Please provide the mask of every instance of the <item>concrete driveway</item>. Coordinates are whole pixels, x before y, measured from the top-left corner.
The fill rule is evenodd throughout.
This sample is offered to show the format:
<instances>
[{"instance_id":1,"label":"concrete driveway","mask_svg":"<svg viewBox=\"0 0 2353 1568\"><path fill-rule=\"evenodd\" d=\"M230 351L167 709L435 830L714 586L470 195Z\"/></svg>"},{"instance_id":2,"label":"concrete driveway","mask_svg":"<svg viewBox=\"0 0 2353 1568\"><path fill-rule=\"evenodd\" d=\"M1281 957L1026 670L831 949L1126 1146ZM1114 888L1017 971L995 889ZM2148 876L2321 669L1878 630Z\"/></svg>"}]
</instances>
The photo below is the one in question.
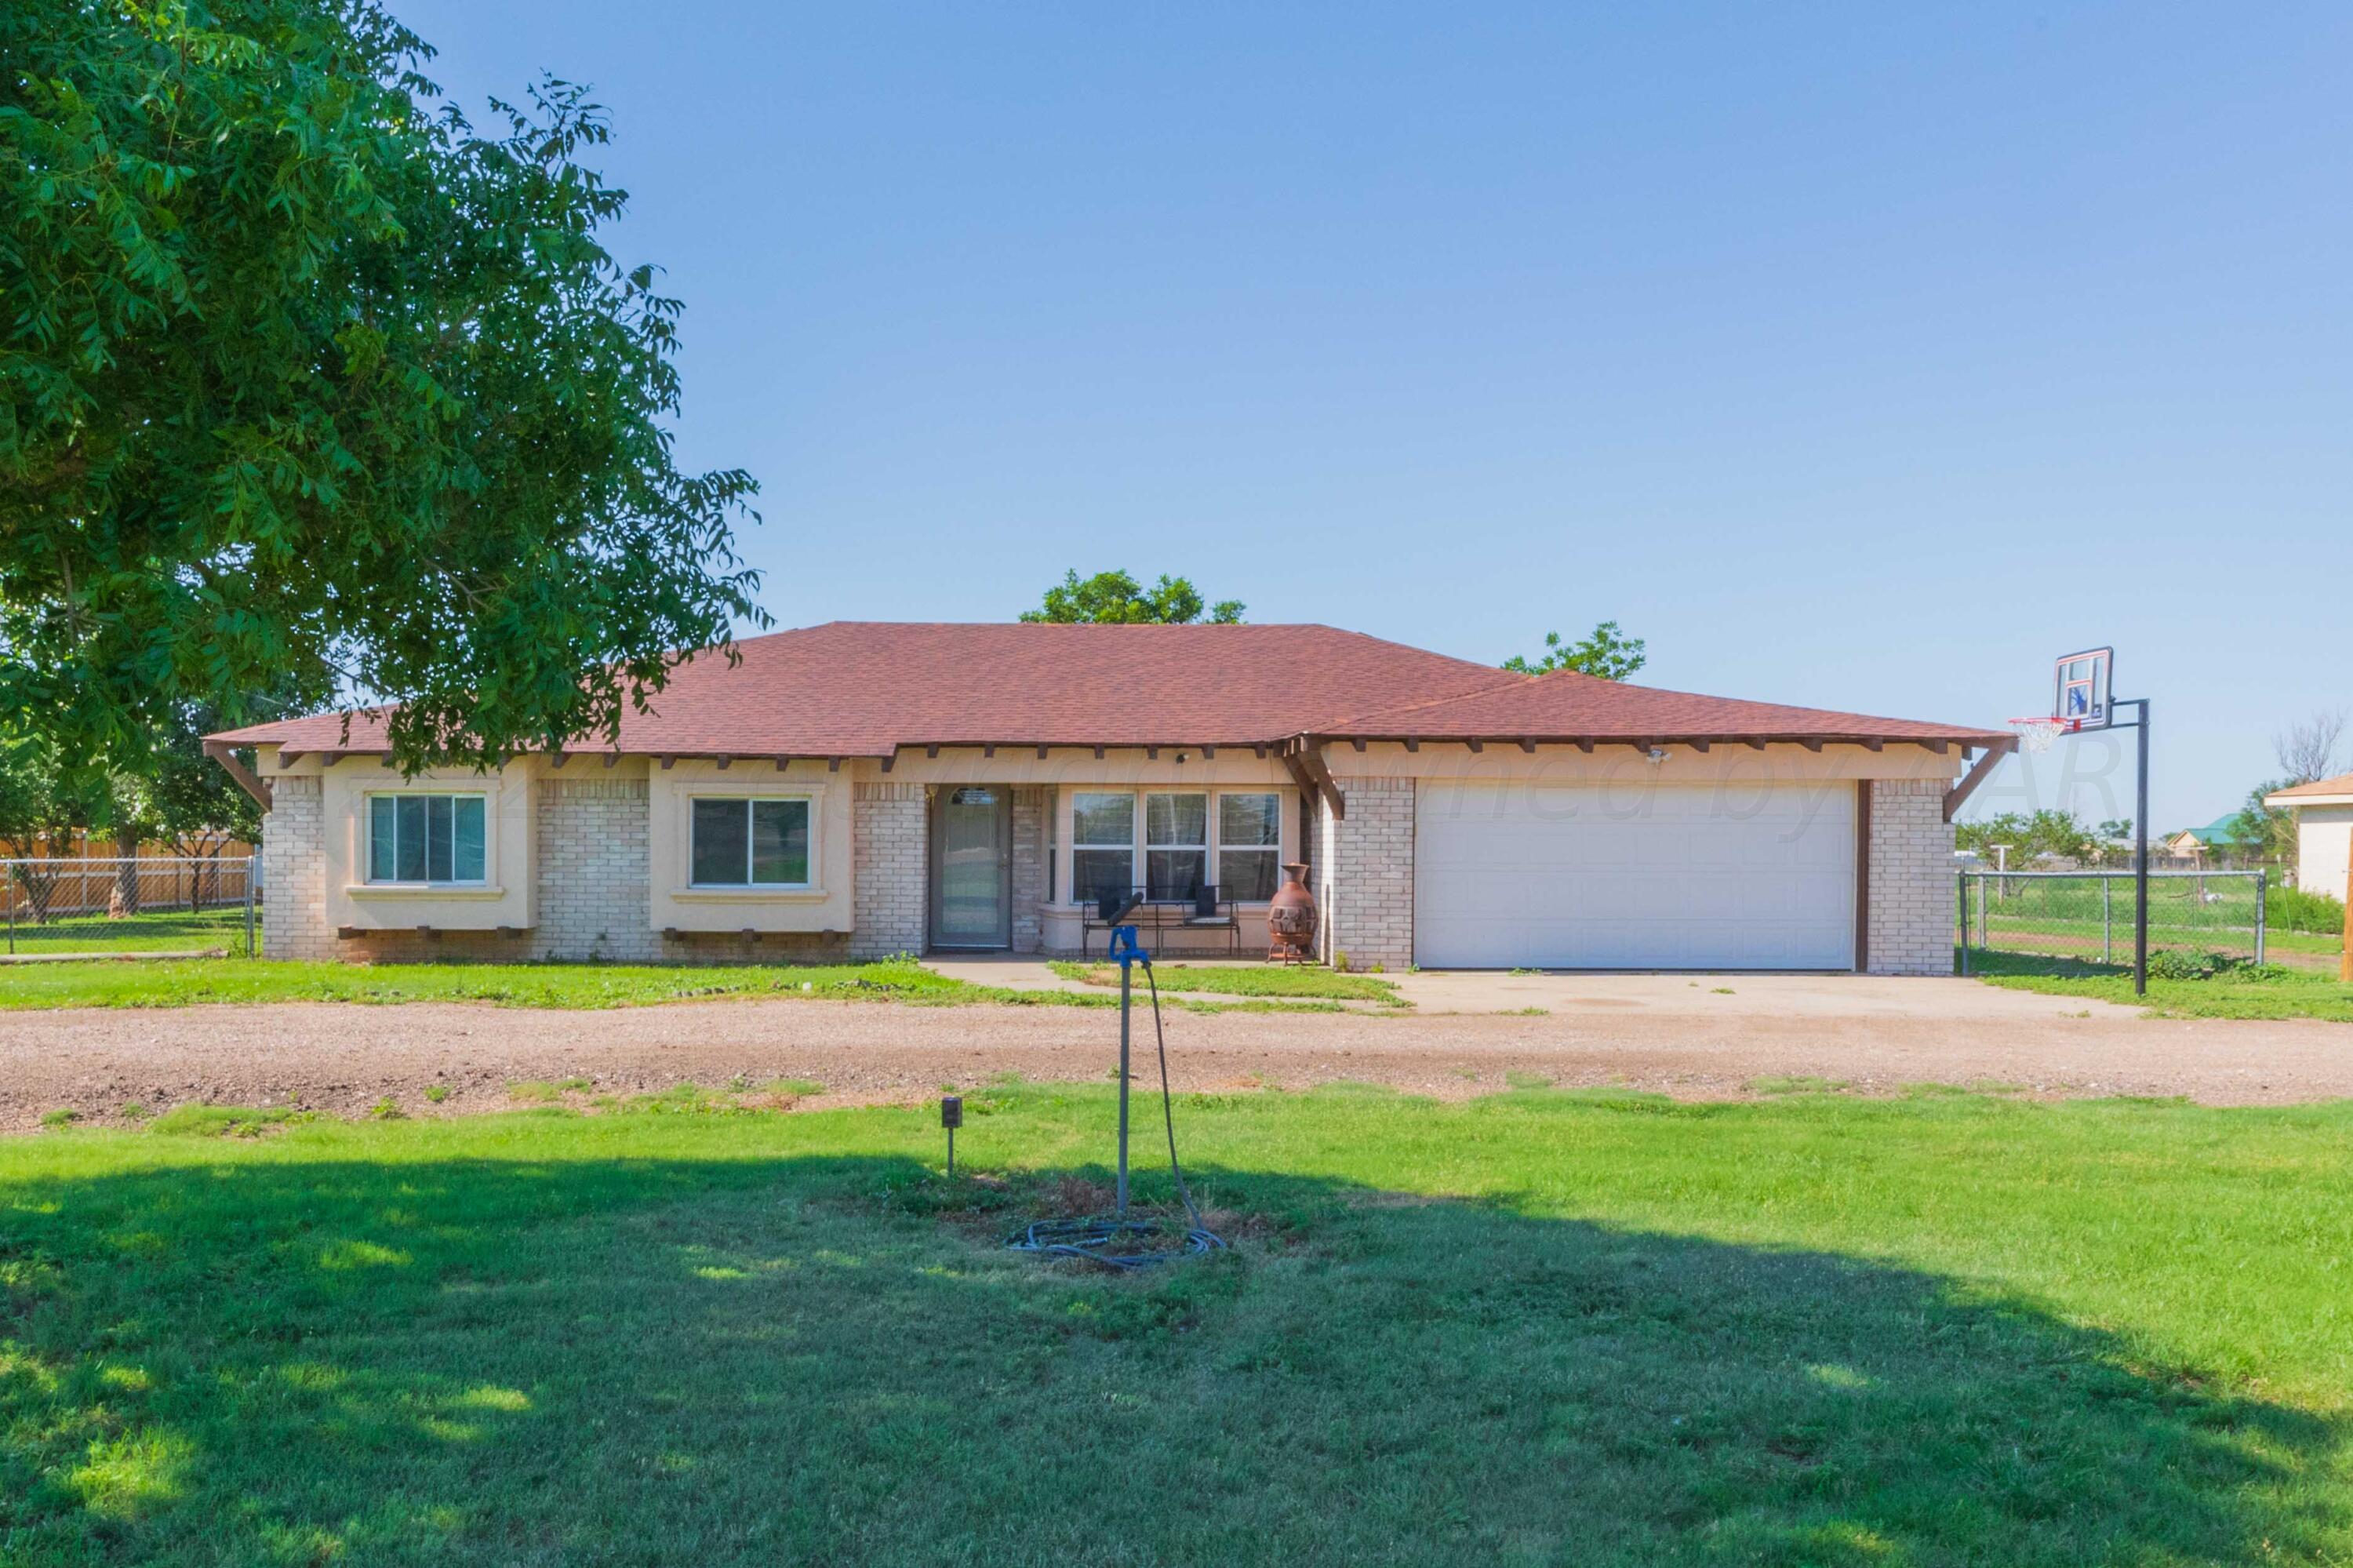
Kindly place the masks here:
<instances>
[{"instance_id":1,"label":"concrete driveway","mask_svg":"<svg viewBox=\"0 0 2353 1568\"><path fill-rule=\"evenodd\" d=\"M1906 978L1835 974L1737 973L1734 974L1460 971L1419 971L1385 977L1424 1012L1494 1013L1540 1007L1554 1015L1651 1012L1719 1018L1836 1019L1875 1018L2000 1022L2080 1017L2087 1006L2097 1014L2136 1018L2137 1009L2007 990L1963 978Z\"/></svg>"},{"instance_id":2,"label":"concrete driveway","mask_svg":"<svg viewBox=\"0 0 2353 1568\"><path fill-rule=\"evenodd\" d=\"M1725 1020L1767 1016L1778 1019L1907 1018L1957 1022L2041 1021L2093 1014L2136 1019L2137 1009L1998 988L1960 977L1905 978L1811 973L1746 973L1710 975L1682 973L1542 972L1450 970L1382 974L1419 1012L1430 1014L1524 1013L1534 1007L1554 1016L1651 1013ZM934 957L926 967L972 983L1021 990L1095 990L1061 978L1044 962L1032 959L992 956Z\"/></svg>"}]
</instances>

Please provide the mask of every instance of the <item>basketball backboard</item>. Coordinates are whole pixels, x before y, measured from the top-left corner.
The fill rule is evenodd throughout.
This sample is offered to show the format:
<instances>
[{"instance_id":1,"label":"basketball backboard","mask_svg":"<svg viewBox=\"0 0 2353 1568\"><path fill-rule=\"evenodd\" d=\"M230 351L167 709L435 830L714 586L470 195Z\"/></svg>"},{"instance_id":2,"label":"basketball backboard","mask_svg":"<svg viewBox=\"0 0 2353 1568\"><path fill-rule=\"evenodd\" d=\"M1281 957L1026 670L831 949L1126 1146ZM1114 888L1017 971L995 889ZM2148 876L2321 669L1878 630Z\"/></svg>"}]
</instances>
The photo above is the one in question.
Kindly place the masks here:
<instances>
[{"instance_id":1,"label":"basketball backboard","mask_svg":"<svg viewBox=\"0 0 2353 1568\"><path fill-rule=\"evenodd\" d=\"M2113 647L2103 647L2064 655L2055 661L2052 717L2062 721L2070 733L2104 728L2110 725Z\"/></svg>"}]
</instances>

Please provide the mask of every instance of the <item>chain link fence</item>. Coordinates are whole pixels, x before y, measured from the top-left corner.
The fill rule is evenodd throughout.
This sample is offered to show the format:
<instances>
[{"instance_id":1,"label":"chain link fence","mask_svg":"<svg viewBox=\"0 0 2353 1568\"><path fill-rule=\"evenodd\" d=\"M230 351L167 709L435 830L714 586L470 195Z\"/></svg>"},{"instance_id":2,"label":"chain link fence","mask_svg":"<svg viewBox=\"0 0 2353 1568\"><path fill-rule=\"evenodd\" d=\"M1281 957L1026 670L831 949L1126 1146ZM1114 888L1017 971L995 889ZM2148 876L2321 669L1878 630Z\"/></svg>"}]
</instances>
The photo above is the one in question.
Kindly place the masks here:
<instances>
[{"instance_id":1,"label":"chain link fence","mask_svg":"<svg viewBox=\"0 0 2353 1568\"><path fill-rule=\"evenodd\" d=\"M259 894L253 856L19 859L0 860L0 898L5 898L7 956L18 958L177 953L251 955L256 949Z\"/></svg>"},{"instance_id":2,"label":"chain link fence","mask_svg":"<svg viewBox=\"0 0 2353 1568\"><path fill-rule=\"evenodd\" d=\"M2135 885L2131 871L2006 872L1965 870L1958 877L1957 927L1961 972L1968 973L1975 955L2010 954L2129 967L2134 958ZM2273 928L2268 916L2269 874L2265 871L2152 871L2149 874L2149 948L2152 955L2168 950L2315 969L2336 968L2340 944L2335 937Z\"/></svg>"}]
</instances>

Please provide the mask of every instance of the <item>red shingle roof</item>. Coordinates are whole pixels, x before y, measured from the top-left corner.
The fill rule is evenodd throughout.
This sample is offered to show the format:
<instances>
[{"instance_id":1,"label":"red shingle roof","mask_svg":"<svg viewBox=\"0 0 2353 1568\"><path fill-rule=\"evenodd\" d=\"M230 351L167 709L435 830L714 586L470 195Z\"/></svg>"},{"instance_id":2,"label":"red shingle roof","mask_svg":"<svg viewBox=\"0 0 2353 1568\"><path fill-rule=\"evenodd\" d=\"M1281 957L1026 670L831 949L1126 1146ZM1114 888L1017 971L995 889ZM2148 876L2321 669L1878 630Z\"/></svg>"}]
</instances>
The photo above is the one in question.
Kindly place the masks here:
<instances>
[{"instance_id":1,"label":"red shingle roof","mask_svg":"<svg viewBox=\"0 0 2353 1568\"><path fill-rule=\"evenodd\" d=\"M1577 740L1784 739L1935 740L1984 743L2010 738L2007 732L1675 692L1609 681L1570 670L1531 678L1517 678L1469 695L1388 708L1322 727L1319 732L1343 737L1384 738Z\"/></svg>"},{"instance_id":2,"label":"red shingle roof","mask_svg":"<svg viewBox=\"0 0 2353 1568\"><path fill-rule=\"evenodd\" d=\"M1535 679L1322 625L1074 626L1071 625L834 622L742 641L738 664L710 654L679 668L649 713L624 717L619 749L637 754L771 756L887 756L901 746L997 744L1034 746L1252 745L1300 735L1556 739L1788 736L1984 741L2002 733L1655 691L1567 673ZM352 715L348 739L339 713L256 725L211 738L307 750L374 749L384 742L382 715L365 709Z\"/></svg>"}]
</instances>

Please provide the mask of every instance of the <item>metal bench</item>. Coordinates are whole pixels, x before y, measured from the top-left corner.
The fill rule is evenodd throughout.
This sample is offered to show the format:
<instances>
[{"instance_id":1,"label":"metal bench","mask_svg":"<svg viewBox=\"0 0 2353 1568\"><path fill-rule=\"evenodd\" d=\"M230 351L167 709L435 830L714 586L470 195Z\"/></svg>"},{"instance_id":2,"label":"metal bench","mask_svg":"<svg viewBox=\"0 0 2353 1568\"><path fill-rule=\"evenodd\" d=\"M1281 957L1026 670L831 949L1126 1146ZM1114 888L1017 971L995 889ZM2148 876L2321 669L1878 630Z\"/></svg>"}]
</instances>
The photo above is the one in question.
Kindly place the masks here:
<instances>
[{"instance_id":1,"label":"metal bench","mask_svg":"<svg viewBox=\"0 0 2353 1568\"><path fill-rule=\"evenodd\" d=\"M1082 957L1086 956L1091 933L1098 929L1108 931L1117 925L1134 925L1143 931L1225 929L1229 934L1229 951L1240 953L1239 901L1220 899L1218 885L1204 885L1192 898L1149 898L1145 888L1103 894L1086 907L1082 927Z\"/></svg>"}]
</instances>

